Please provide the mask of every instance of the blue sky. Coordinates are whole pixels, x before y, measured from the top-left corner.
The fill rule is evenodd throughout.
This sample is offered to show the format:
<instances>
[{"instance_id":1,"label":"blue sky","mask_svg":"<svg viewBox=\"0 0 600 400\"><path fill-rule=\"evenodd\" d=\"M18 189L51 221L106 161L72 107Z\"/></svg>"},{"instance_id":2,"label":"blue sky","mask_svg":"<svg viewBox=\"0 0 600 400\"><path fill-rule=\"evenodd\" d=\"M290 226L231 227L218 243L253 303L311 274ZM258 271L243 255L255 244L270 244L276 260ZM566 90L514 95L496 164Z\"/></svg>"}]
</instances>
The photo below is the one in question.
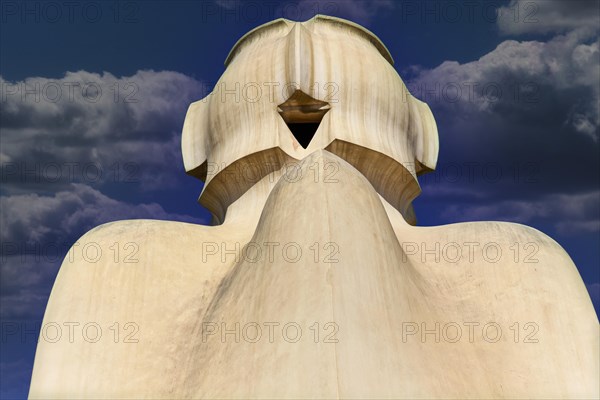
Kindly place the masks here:
<instances>
[{"instance_id":1,"label":"blue sky","mask_svg":"<svg viewBox=\"0 0 600 400\"><path fill-rule=\"evenodd\" d=\"M598 34L600 5L597 0L447 1L324 1L303 0L290 2L228 1L87 1L81 2L1 1L0 6L0 122L1 208L0 313L2 328L0 363L0 397L23 398L27 393L39 327L59 264L71 244L95 225L114 220L149 218L207 223L211 217L196 201L202 183L184 174L180 151L181 128L188 104L205 96L224 70L223 62L234 43L251 28L279 17L303 21L318 13L344 17L367 27L383 41L394 58L396 69L415 97L428 102L437 121L440 139L438 171L421 177L423 193L414 203L419 225L438 225L461 221L500 220L527 224L547 233L566 249L578 267L596 308L600 310L600 142L599 123L600 59Z\"/></svg>"}]
</instances>

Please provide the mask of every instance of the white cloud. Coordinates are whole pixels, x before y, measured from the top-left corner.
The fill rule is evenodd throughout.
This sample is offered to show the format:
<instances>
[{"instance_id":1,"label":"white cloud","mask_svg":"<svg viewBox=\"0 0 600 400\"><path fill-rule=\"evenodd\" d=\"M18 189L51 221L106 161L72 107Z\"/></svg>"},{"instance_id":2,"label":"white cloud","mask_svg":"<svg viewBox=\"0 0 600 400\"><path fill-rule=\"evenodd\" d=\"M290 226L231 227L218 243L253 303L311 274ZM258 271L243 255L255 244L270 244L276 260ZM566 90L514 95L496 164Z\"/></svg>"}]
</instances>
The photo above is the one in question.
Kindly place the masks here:
<instances>
[{"instance_id":1,"label":"white cloud","mask_svg":"<svg viewBox=\"0 0 600 400\"><path fill-rule=\"evenodd\" d=\"M494 50L475 61L461 64L455 61L446 61L432 69L413 68L417 73L415 78L408 82L408 86L415 95L430 103L435 103L440 107L459 111L458 114L509 113L513 115L526 114L533 107L540 107L556 98L576 97L577 101L561 111L563 115L563 123L572 127L575 131L588 137L597 143L599 139L600 115L598 107L600 99L600 75L598 71L600 64L599 39L592 43L586 43L590 38L574 32L565 35L558 36L547 42L507 40L499 44Z\"/></svg>"},{"instance_id":2,"label":"white cloud","mask_svg":"<svg viewBox=\"0 0 600 400\"><path fill-rule=\"evenodd\" d=\"M71 184L71 190L61 191L50 196L44 196L33 193L7 196L0 197L0 220L2 227L0 239L4 242L10 241L20 243L25 243L30 241L42 243L49 241L55 241L81 235L91 228L106 222L127 219L138 219L142 218L185 221L200 223L208 222L199 218L166 212L158 203L138 204L131 204L113 199L84 184Z\"/></svg>"},{"instance_id":3,"label":"white cloud","mask_svg":"<svg viewBox=\"0 0 600 400\"><path fill-rule=\"evenodd\" d=\"M597 30L600 17L600 3L596 0L511 0L510 4L497 9L497 23L501 32L508 35L514 35L530 33L539 34L562 32L573 30Z\"/></svg>"}]
</instances>

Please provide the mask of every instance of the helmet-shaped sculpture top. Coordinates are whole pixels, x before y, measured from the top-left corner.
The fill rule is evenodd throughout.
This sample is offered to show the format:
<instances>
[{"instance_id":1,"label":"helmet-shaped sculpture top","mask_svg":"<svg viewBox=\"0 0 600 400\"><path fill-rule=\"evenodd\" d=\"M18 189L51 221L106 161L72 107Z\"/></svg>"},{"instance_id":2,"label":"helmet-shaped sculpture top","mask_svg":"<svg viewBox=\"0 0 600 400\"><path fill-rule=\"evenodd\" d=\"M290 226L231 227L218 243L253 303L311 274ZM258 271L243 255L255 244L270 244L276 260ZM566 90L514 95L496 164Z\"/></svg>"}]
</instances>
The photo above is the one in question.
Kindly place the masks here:
<instances>
[{"instance_id":1,"label":"helmet-shaped sculpture top","mask_svg":"<svg viewBox=\"0 0 600 400\"><path fill-rule=\"evenodd\" d=\"M206 182L199 201L211 211L217 224L223 221L227 207L261 178L289 162L302 159L316 150L325 149L343 158L364 174L378 192L410 222L415 222L411 201L421 192L416 177L435 168L438 151L438 137L435 121L428 106L412 96L393 67L393 60L386 48L374 34L359 25L337 18L318 15L304 23L279 19L252 30L236 43L225 62L226 69L212 92L205 98L190 105L183 129L182 149L186 172ZM254 179L245 179L243 172L252 167Z\"/></svg>"}]
</instances>

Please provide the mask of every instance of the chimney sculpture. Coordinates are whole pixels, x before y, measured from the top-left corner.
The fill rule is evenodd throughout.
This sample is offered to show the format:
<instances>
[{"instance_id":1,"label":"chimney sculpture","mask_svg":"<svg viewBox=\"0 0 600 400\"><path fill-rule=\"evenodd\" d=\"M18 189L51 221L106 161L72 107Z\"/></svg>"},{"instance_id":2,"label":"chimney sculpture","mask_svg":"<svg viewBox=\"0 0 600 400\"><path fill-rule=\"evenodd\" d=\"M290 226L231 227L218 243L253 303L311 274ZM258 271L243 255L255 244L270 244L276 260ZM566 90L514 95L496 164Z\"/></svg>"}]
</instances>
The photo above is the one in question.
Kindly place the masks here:
<instances>
[{"instance_id":1,"label":"chimney sculpture","mask_svg":"<svg viewBox=\"0 0 600 400\"><path fill-rule=\"evenodd\" d=\"M239 40L227 57L225 70L211 95L190 105L183 128L182 151L186 171L206 182L199 200L213 215L214 226L150 220L121 221L102 225L85 234L63 262L48 303L32 376L30 398L222 398L226 399L273 398L598 398L599 324L586 288L572 260L555 241L531 227L505 222L461 223L435 227L417 227L411 202L421 191L416 177L435 168L439 146L436 124L428 105L412 97L394 68L391 55L375 35L352 22L324 15L302 23L279 19L256 28Z\"/></svg>"}]
</instances>

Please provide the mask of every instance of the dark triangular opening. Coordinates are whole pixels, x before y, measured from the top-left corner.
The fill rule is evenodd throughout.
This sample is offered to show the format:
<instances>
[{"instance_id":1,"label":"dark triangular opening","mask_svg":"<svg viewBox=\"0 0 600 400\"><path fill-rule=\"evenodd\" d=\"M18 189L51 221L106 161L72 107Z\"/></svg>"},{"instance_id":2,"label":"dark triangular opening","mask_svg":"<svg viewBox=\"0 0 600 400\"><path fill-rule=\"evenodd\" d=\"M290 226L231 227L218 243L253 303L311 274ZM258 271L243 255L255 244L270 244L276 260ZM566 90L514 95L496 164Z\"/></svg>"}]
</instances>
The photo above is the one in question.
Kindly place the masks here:
<instances>
[{"instance_id":1,"label":"dark triangular opening","mask_svg":"<svg viewBox=\"0 0 600 400\"><path fill-rule=\"evenodd\" d=\"M320 124L321 123L287 123L288 127L296 139L300 144L303 148L307 148L309 144L314 136Z\"/></svg>"},{"instance_id":2,"label":"dark triangular opening","mask_svg":"<svg viewBox=\"0 0 600 400\"><path fill-rule=\"evenodd\" d=\"M324 116L330 108L329 103L315 99L299 90L296 90L288 100L278 106L278 111L297 141L303 148L307 148L315 134Z\"/></svg>"}]
</instances>

